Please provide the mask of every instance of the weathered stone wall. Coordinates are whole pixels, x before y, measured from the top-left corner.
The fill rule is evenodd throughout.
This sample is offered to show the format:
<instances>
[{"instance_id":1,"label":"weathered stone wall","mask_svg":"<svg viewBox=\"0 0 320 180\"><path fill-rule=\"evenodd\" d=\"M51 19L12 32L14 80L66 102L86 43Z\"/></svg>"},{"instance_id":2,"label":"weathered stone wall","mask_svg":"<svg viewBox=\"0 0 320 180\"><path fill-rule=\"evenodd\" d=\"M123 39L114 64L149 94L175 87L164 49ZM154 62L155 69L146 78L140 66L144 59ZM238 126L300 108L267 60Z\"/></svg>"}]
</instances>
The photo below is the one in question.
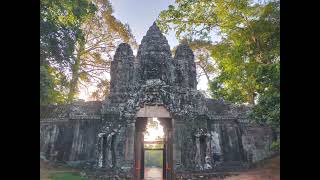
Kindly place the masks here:
<instances>
[{"instance_id":1,"label":"weathered stone wall","mask_svg":"<svg viewBox=\"0 0 320 180\"><path fill-rule=\"evenodd\" d=\"M54 122L41 122L40 127L40 152L44 154L46 159L56 161L60 161L64 162L71 161L95 161L95 144L97 140L96 132L98 132L101 125L101 120L66 120L68 121Z\"/></svg>"},{"instance_id":2,"label":"weathered stone wall","mask_svg":"<svg viewBox=\"0 0 320 180\"><path fill-rule=\"evenodd\" d=\"M102 125L100 112L101 108L101 102L86 102L84 103L78 102L73 104L61 106L49 106L40 108L41 113L40 116L40 153L42 157L48 160L62 162L92 162L96 161L96 150L97 132L99 132Z\"/></svg>"},{"instance_id":3,"label":"weathered stone wall","mask_svg":"<svg viewBox=\"0 0 320 180\"><path fill-rule=\"evenodd\" d=\"M270 146L273 140L273 133L270 127L254 125L247 124L244 128L241 137L243 145L244 150L248 161L252 163L262 160L271 156L275 153L272 151Z\"/></svg>"},{"instance_id":4,"label":"weathered stone wall","mask_svg":"<svg viewBox=\"0 0 320 180\"><path fill-rule=\"evenodd\" d=\"M111 64L111 86L110 95L102 102L85 102L62 106L50 107L45 107L41 109L40 141L41 145L40 150L44 156L51 160L66 161L91 161L93 167L122 169L128 173L132 173L134 161L134 143L136 115L139 110L146 106L160 106L166 109L172 118L173 148L173 165L175 172L192 171L214 171L234 169L244 167L248 163L255 162L268 157L273 153L269 148L272 141L272 131L267 127L263 127L250 123L246 117L251 108L247 106L240 106L218 100L208 99L200 92L196 90L197 82L193 51L185 44L179 46L173 59L167 40L154 23L142 41L136 58L133 54L132 50L128 44L120 44L116 51L114 58Z\"/></svg>"}]
</instances>

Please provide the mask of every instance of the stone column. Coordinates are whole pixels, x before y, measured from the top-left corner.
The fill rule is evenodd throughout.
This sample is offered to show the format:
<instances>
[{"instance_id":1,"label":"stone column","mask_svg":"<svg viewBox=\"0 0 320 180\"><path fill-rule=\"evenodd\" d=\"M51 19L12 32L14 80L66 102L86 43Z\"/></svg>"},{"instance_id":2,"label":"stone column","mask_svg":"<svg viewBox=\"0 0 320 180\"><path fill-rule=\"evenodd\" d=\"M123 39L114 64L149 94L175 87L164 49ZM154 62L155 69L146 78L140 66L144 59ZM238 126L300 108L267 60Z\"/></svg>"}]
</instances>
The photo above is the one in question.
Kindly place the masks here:
<instances>
[{"instance_id":1,"label":"stone column","mask_svg":"<svg viewBox=\"0 0 320 180\"><path fill-rule=\"evenodd\" d=\"M142 148L142 142L143 132L139 131L136 134L135 151L134 150L135 154L135 158L134 175L134 179L136 180L140 180L141 178L141 162L142 156L141 158L142 152L141 154Z\"/></svg>"},{"instance_id":2,"label":"stone column","mask_svg":"<svg viewBox=\"0 0 320 180\"><path fill-rule=\"evenodd\" d=\"M201 160L200 144L200 140L198 136L197 135L195 140L196 142L196 154L195 158L196 168L199 168L200 170L202 169Z\"/></svg>"},{"instance_id":3,"label":"stone column","mask_svg":"<svg viewBox=\"0 0 320 180\"><path fill-rule=\"evenodd\" d=\"M145 155L144 152L144 135L142 132L142 135L141 140L142 138L141 143L141 167L140 165L141 169L141 179L144 179L144 168L145 170L144 161L145 157L143 156Z\"/></svg>"},{"instance_id":4,"label":"stone column","mask_svg":"<svg viewBox=\"0 0 320 180\"><path fill-rule=\"evenodd\" d=\"M104 133L99 133L98 136L97 151L96 150L97 154L97 163L98 161L97 166L100 168L104 167L103 166L103 139Z\"/></svg>"},{"instance_id":5,"label":"stone column","mask_svg":"<svg viewBox=\"0 0 320 180\"><path fill-rule=\"evenodd\" d=\"M141 171L143 170L142 168L142 164L141 160L142 160L143 140L144 141L143 137L144 137L143 133L145 130L146 125L147 121L147 118L137 118L135 125L135 129L134 149L134 170L133 175L134 173L134 180L139 180L143 177L141 177L142 173Z\"/></svg>"},{"instance_id":6,"label":"stone column","mask_svg":"<svg viewBox=\"0 0 320 180\"><path fill-rule=\"evenodd\" d=\"M167 178L168 180L172 180L173 178L173 154L172 137L172 129L167 129L167 144L166 148L167 154L166 152L167 158L166 166L167 174Z\"/></svg>"},{"instance_id":7,"label":"stone column","mask_svg":"<svg viewBox=\"0 0 320 180\"><path fill-rule=\"evenodd\" d=\"M111 145L112 141L112 139L115 133L113 132L109 134L103 137L106 137L103 140L103 150L102 148L103 154L106 156L103 159L103 167L105 167L109 168L114 166L114 158L115 158L112 153L113 150Z\"/></svg>"},{"instance_id":8,"label":"stone column","mask_svg":"<svg viewBox=\"0 0 320 180\"><path fill-rule=\"evenodd\" d=\"M181 125L173 122L173 135L172 139L173 143L173 169L175 170L181 166L181 134L180 130L182 127Z\"/></svg>"},{"instance_id":9,"label":"stone column","mask_svg":"<svg viewBox=\"0 0 320 180\"><path fill-rule=\"evenodd\" d=\"M135 125L134 123L130 123L127 128L126 146L125 159L129 164L133 165L134 159L134 146L135 130Z\"/></svg>"},{"instance_id":10,"label":"stone column","mask_svg":"<svg viewBox=\"0 0 320 180\"><path fill-rule=\"evenodd\" d=\"M206 135L206 152L205 161L204 168L205 170L212 169L213 159L212 161L213 154L211 143L211 134L207 132Z\"/></svg>"}]
</instances>

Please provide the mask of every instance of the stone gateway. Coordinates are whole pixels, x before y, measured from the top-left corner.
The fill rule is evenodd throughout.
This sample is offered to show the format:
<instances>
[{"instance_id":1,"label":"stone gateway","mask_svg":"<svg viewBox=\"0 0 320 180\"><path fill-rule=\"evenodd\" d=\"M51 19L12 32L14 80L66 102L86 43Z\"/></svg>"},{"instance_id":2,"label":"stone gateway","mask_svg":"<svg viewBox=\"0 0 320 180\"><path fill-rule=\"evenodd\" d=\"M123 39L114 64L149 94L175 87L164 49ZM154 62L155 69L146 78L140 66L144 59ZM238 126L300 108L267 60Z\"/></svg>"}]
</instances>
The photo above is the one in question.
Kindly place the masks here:
<instances>
[{"instance_id":1,"label":"stone gateway","mask_svg":"<svg viewBox=\"0 0 320 180\"><path fill-rule=\"evenodd\" d=\"M119 45L111 63L111 77L110 94L103 102L76 102L72 104L56 106L40 107L40 158L58 162L63 162L73 165L85 166L106 171L110 169L124 173L131 179L142 179L144 174L143 133L146 127L147 118L157 117L164 128L165 135L163 172L164 178L171 180L187 171L211 172L232 170L245 167L253 163L271 156L270 146L273 139L273 133L269 127L257 125L249 122L247 115L251 107L231 104L226 102L207 98L197 89L196 70L193 53L187 44L179 45L173 58L167 40L154 22L143 38L136 57L129 45L124 43Z\"/></svg>"}]
</instances>

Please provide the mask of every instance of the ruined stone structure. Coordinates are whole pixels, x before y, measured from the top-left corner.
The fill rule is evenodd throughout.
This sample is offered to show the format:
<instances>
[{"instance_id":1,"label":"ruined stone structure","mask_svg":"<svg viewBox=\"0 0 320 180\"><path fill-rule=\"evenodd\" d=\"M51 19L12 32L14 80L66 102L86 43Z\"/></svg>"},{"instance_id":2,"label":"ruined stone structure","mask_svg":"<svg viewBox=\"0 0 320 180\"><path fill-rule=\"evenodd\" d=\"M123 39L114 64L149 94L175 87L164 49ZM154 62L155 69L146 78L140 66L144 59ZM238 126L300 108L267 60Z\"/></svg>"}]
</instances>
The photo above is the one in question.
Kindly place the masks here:
<instances>
[{"instance_id":1,"label":"ruined stone structure","mask_svg":"<svg viewBox=\"0 0 320 180\"><path fill-rule=\"evenodd\" d=\"M147 118L158 117L165 130L165 151L164 174L168 180L186 171L220 171L245 167L249 164L269 157L272 153L270 146L272 139L272 132L270 128L249 123L247 116L250 107L236 105L212 99L207 99L202 93L197 90L196 69L193 52L186 43L179 45L173 58L166 39L154 23L143 38L136 57L133 54L131 47L127 44L120 44L116 51L111 66L111 83L110 96L103 102L80 102L69 105L41 107L40 122L40 149L41 157L53 161L62 161L71 164L81 164L100 169L116 169L125 172L133 179L141 179L143 175L143 155L141 151L143 143L143 132L146 125Z\"/></svg>"}]
</instances>

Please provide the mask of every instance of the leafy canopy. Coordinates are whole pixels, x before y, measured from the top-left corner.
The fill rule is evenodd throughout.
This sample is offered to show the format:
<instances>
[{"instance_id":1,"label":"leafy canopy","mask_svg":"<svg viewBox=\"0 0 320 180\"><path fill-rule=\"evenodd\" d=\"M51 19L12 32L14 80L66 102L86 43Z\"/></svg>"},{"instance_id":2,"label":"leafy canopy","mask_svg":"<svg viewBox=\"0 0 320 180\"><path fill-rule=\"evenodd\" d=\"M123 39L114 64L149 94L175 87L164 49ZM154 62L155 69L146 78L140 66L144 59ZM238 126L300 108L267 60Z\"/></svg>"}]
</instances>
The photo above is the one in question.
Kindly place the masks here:
<instances>
[{"instance_id":1,"label":"leafy canopy","mask_svg":"<svg viewBox=\"0 0 320 180\"><path fill-rule=\"evenodd\" d=\"M210 52L211 58L205 58L209 60L202 62L208 65L207 73L212 73L216 75L210 78L209 81L211 96L215 98L222 98L229 101L240 104L247 103L254 105L251 116L256 122L270 124L275 130L279 130L280 124L280 35L280 1L269 1L261 3L255 1L245 0L176 0L174 5L169 6L167 10L162 11L159 16L157 23L160 28L165 32L171 29L175 30L177 38L181 40L186 39L192 45L194 50L203 48ZM213 37L218 40L213 44L211 41Z\"/></svg>"},{"instance_id":2,"label":"leafy canopy","mask_svg":"<svg viewBox=\"0 0 320 180\"><path fill-rule=\"evenodd\" d=\"M70 62L74 61L73 54L76 42L80 39L83 39L83 34L80 27L81 27L82 22L86 21L91 14L95 11L94 5L88 1L84 0L77 1L41 0L40 3L40 105L62 103L66 102L66 92L64 87L68 87L68 83L66 80L66 74L63 72Z\"/></svg>"},{"instance_id":3,"label":"leafy canopy","mask_svg":"<svg viewBox=\"0 0 320 180\"><path fill-rule=\"evenodd\" d=\"M109 82L106 75L110 69L111 54L119 43L124 42L130 43L132 46L136 46L134 38L128 25L123 24L112 15L113 11L109 1L101 0L41 0L40 3L40 96L40 105L52 104L69 103L77 99L81 87L86 87L95 86L97 90L92 93L91 98L94 100L101 100L108 94Z\"/></svg>"}]
</instances>

